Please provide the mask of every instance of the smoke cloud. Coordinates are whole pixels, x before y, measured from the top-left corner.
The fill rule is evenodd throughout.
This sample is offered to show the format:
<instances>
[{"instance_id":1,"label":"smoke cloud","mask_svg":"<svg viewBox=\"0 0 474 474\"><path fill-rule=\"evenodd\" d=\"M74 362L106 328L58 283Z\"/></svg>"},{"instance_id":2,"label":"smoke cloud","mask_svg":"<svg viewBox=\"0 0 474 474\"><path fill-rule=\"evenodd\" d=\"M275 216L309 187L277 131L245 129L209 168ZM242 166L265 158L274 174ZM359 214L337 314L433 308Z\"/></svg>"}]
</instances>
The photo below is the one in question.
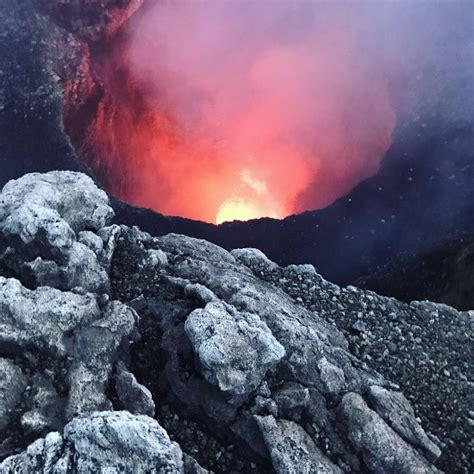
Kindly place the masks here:
<instances>
[{"instance_id":1,"label":"smoke cloud","mask_svg":"<svg viewBox=\"0 0 474 474\"><path fill-rule=\"evenodd\" d=\"M349 191L362 180L376 173L386 151L390 147L397 124L406 119L419 100L423 76L432 72L439 46L450 33L450 18L455 12L446 5L420 4L416 8L408 2L340 2L336 4L287 0L277 1L210 1L150 2L135 15L102 63L99 73L109 94L95 125L95 145L106 159L105 168L112 192L129 202L165 213L215 222L266 216L277 217L326 206Z\"/></svg>"}]
</instances>

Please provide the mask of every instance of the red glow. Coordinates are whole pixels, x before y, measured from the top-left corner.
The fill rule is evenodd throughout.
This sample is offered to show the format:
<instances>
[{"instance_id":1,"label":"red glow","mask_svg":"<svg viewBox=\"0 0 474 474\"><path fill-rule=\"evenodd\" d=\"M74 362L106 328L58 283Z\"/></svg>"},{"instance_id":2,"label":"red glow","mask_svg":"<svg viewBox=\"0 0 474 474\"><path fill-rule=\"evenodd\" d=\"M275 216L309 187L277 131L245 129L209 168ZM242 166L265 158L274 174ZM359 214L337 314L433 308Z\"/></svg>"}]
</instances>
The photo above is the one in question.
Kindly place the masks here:
<instances>
[{"instance_id":1,"label":"red glow","mask_svg":"<svg viewBox=\"0 0 474 474\"><path fill-rule=\"evenodd\" d=\"M91 163L100 175L106 175L112 192L128 202L164 213L215 222L268 216L281 218L292 213L325 206L349 190L362 179L376 172L381 158L389 146L395 122L383 73L364 50L357 22L350 15L343 21L330 14L322 21L309 12L291 12L293 1L271 9L266 2L256 3L244 13L232 2L209 2L207 9L200 3L158 3L129 24L125 43L117 42L111 56L105 59L99 72L108 94L101 105L102 111L93 127L91 141L105 161Z\"/></svg>"}]
</instances>

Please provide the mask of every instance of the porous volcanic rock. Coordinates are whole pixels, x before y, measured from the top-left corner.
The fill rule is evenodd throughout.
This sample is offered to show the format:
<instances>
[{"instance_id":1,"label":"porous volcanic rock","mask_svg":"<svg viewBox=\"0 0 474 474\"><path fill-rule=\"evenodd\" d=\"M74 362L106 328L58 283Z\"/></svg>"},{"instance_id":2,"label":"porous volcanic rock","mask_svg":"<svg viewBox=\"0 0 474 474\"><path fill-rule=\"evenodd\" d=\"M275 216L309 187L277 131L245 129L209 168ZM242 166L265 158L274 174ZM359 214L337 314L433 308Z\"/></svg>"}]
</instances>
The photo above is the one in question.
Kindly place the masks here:
<instances>
[{"instance_id":1,"label":"porous volcanic rock","mask_svg":"<svg viewBox=\"0 0 474 474\"><path fill-rule=\"evenodd\" d=\"M0 202L0 236L3 248L0 252L0 262L15 276L27 282L29 286L38 286L45 285L67 290L79 287L96 293L108 291L108 275L100 263L101 253L100 246L92 251L89 241L78 241L78 236L85 240L84 231L98 230L109 222L114 214L108 203L108 196L95 185L90 177L72 172L50 172L43 175L32 173L5 185Z\"/></svg>"},{"instance_id":2,"label":"porous volcanic rock","mask_svg":"<svg viewBox=\"0 0 474 474\"><path fill-rule=\"evenodd\" d=\"M123 469L127 472L153 469L171 472L204 472L202 467L220 472L438 472L434 464L441 453L435 442L425 433L410 405L394 382L381 375L353 353L346 337L326 315L328 307L324 294L343 313L350 308L347 294L359 302L370 301L383 313L423 315L437 305L410 305L359 290L340 288L322 279L311 265L289 267L285 270L313 283L322 300L311 310L289 294L284 285L266 280L281 269L253 249L231 253L208 242L174 234L155 238L135 227L111 225L107 196L97 189L91 180L80 174L56 172L44 175L34 174L9 183L0 197L3 208L0 237L14 251L2 262L0 282L0 339L4 372L16 377L17 389L6 403L4 411L14 409L4 425L3 455L14 454L34 440L27 450L2 462L0 472L14 472L21 465L47 472L69 468L74 470ZM103 288L79 286L66 290L51 279L48 286L33 285L23 270L24 262L39 257L57 259L66 273L74 271L67 264L74 242L94 254L93 262L84 256L79 264L99 267L107 279L107 292ZM17 221L10 216L34 201L42 210ZM71 187L67 199L48 198L52 190L65 193L64 183ZM20 388L27 384L31 389L20 396ZM154 415L167 432L147 415Z\"/></svg>"},{"instance_id":3,"label":"porous volcanic rock","mask_svg":"<svg viewBox=\"0 0 474 474\"><path fill-rule=\"evenodd\" d=\"M77 417L65 426L62 434L53 432L31 444L25 452L6 459L0 466L0 474L41 472L45 474L75 472L83 473L102 472L124 472L128 473L145 472L157 472L184 473L183 454L178 445L170 440L166 432L156 421L151 418L118 411L119 412L97 412L85 417Z\"/></svg>"}]
</instances>

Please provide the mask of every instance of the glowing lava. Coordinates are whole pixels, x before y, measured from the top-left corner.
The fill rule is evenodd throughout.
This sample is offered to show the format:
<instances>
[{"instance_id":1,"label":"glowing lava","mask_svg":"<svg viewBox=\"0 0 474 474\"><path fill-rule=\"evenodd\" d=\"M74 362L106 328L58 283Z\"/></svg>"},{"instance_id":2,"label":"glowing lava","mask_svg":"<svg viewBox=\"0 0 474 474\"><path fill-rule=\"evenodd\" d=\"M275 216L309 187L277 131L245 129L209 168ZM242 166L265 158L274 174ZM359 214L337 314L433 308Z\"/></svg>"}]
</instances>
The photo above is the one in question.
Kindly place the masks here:
<instances>
[{"instance_id":1,"label":"glowing lava","mask_svg":"<svg viewBox=\"0 0 474 474\"><path fill-rule=\"evenodd\" d=\"M244 221L261 217L268 216L268 211L264 210L259 210L254 204L246 202L242 199L235 199L231 198L223 203L219 209L216 219L216 225L225 222L237 220ZM278 217L275 215L271 215L268 217Z\"/></svg>"},{"instance_id":2,"label":"glowing lava","mask_svg":"<svg viewBox=\"0 0 474 474\"><path fill-rule=\"evenodd\" d=\"M368 46L374 43L361 26L357 9L348 8L345 17L337 9L323 13L309 2L247 2L209 2L149 2L148 7L133 17L121 38L95 65L106 93L101 101L97 118L88 134L88 147L95 152L89 163L111 192L127 202L163 213L218 223L236 219L244 220L267 216L280 218L293 213L326 206L378 169L381 158L390 145L396 118L391 106L387 79Z\"/></svg>"}]
</instances>

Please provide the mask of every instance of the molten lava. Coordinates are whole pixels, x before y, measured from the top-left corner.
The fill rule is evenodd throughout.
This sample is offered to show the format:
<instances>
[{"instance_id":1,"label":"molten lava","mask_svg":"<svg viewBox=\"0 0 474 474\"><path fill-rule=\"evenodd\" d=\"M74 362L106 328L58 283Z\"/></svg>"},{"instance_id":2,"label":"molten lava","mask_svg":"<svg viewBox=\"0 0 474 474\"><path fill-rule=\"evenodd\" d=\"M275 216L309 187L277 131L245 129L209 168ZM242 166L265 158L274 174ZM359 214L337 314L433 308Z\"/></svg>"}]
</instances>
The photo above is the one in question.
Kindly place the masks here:
<instances>
[{"instance_id":1,"label":"molten lava","mask_svg":"<svg viewBox=\"0 0 474 474\"><path fill-rule=\"evenodd\" d=\"M245 220L267 216L280 218L293 213L325 206L377 171L384 153L390 145L395 123L385 72L372 56L357 15L350 11L343 17L326 12L323 17L312 2L255 2L246 3L246 9L237 2L186 2L151 2L145 10L135 16L111 50L96 59L96 68L106 93L89 135L90 148L95 149L90 164L112 193L125 201L164 213L219 223L235 219Z\"/></svg>"}]
</instances>

